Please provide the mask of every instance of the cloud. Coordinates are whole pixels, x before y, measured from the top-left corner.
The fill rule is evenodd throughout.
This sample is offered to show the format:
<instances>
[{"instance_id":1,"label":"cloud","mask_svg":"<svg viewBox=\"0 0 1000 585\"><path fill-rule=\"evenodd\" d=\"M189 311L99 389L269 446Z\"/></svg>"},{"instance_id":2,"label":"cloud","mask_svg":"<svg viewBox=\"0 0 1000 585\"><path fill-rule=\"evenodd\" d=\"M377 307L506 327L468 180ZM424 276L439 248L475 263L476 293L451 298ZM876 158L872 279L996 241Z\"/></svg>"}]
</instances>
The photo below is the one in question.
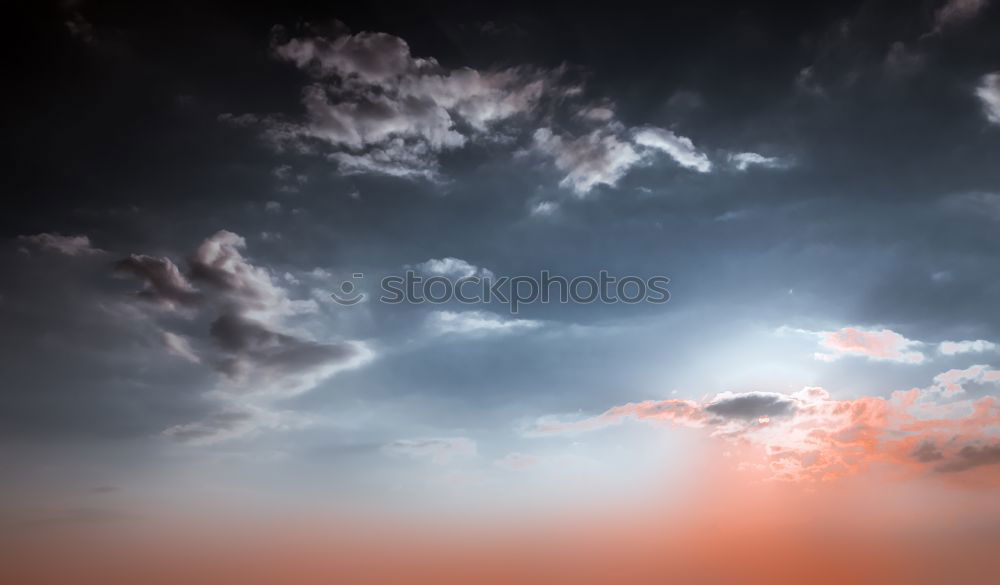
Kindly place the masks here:
<instances>
[{"instance_id":1,"label":"cloud","mask_svg":"<svg viewBox=\"0 0 1000 585\"><path fill-rule=\"evenodd\" d=\"M527 469L541 464L541 459L533 455L516 452L512 452L499 459L495 460L493 465L512 471Z\"/></svg>"},{"instance_id":2,"label":"cloud","mask_svg":"<svg viewBox=\"0 0 1000 585\"><path fill-rule=\"evenodd\" d=\"M174 263L169 258L160 258L144 255L133 254L117 262L114 269L118 272L135 276L146 282L144 288L134 294L139 298L171 308L196 305L202 301L203 297Z\"/></svg>"},{"instance_id":3,"label":"cloud","mask_svg":"<svg viewBox=\"0 0 1000 585\"><path fill-rule=\"evenodd\" d=\"M608 105L604 105L602 106L590 106L582 108L577 112L577 116L586 120L601 122L609 122L615 118L614 110Z\"/></svg>"},{"instance_id":4,"label":"cloud","mask_svg":"<svg viewBox=\"0 0 1000 585\"><path fill-rule=\"evenodd\" d=\"M993 72L985 75L980 79L980 83L975 90L975 94L979 99L982 105L983 110L989 122L996 124L1000 124L1000 73Z\"/></svg>"},{"instance_id":5,"label":"cloud","mask_svg":"<svg viewBox=\"0 0 1000 585\"><path fill-rule=\"evenodd\" d=\"M938 347L940 352L945 355L953 355L972 352L979 353L996 350L998 346L990 341L982 340L967 340L965 341L945 341L940 343Z\"/></svg>"},{"instance_id":6,"label":"cloud","mask_svg":"<svg viewBox=\"0 0 1000 585\"><path fill-rule=\"evenodd\" d=\"M221 114L219 120L232 126L259 129L264 140L277 150L321 155L336 163L342 174L371 173L407 178L440 179L440 156L475 143L509 143L526 129L538 126L538 117L551 115L552 107L580 95L582 87L563 82L564 68L545 70L522 66L488 70L444 67L432 57L415 57L404 39L385 33L363 32L348 35L340 24L340 34L327 36L315 34L288 39L280 28L271 42L274 56L306 73L310 79L302 91L303 116L298 119L280 115ZM655 151L664 152L681 165L701 172L711 171L711 162L689 139L665 129L650 127L636 129L631 136L624 136L625 128L615 120L614 104L607 100L575 108L571 120L592 130L576 135L542 126L533 133L533 150L552 159L557 169L566 174L559 184L583 196L599 185L614 186L625 173Z\"/></svg>"},{"instance_id":7,"label":"cloud","mask_svg":"<svg viewBox=\"0 0 1000 585\"><path fill-rule=\"evenodd\" d=\"M737 394L730 392L726 392L719 395L703 408L707 412L724 418L757 419L764 417L771 417L791 414L794 410L796 401L788 395L771 392L755 392Z\"/></svg>"},{"instance_id":8,"label":"cloud","mask_svg":"<svg viewBox=\"0 0 1000 585\"><path fill-rule=\"evenodd\" d=\"M543 201L533 204L529 212L532 217L546 217L554 215L559 209L559 204L552 201Z\"/></svg>"},{"instance_id":9,"label":"cloud","mask_svg":"<svg viewBox=\"0 0 1000 585\"><path fill-rule=\"evenodd\" d=\"M630 403L614 407L597 416L583 419L567 421L560 417L546 416L539 419L524 433L529 436L535 436L592 431L619 424L630 418L641 420L656 420L684 426L702 427L709 417L699 403L688 400L663 400Z\"/></svg>"},{"instance_id":10,"label":"cloud","mask_svg":"<svg viewBox=\"0 0 1000 585\"><path fill-rule=\"evenodd\" d=\"M768 157L752 152L742 152L728 155L728 160L737 170L744 171L753 166L759 166L772 169L781 169L790 166L789 162L777 157Z\"/></svg>"},{"instance_id":11,"label":"cloud","mask_svg":"<svg viewBox=\"0 0 1000 585\"><path fill-rule=\"evenodd\" d=\"M245 438L253 436L264 430L276 430L298 428L307 425L307 419L287 412L280 412L243 404L231 403L224 404L222 409L198 421L171 426L163 431L162 435L189 445L211 445L239 438Z\"/></svg>"},{"instance_id":12,"label":"cloud","mask_svg":"<svg viewBox=\"0 0 1000 585\"><path fill-rule=\"evenodd\" d=\"M58 233L38 233L40 234L18 236L19 240L32 244L44 250L53 251L70 256L84 256L104 253L103 250L93 247L88 236L82 235L65 236Z\"/></svg>"},{"instance_id":13,"label":"cloud","mask_svg":"<svg viewBox=\"0 0 1000 585\"><path fill-rule=\"evenodd\" d=\"M697 150L689 138L677 135L671 131L665 129L653 127L646 127L635 132L634 137L637 144L665 152L681 166L705 173L711 171L712 165L707 155Z\"/></svg>"},{"instance_id":14,"label":"cloud","mask_svg":"<svg viewBox=\"0 0 1000 585\"><path fill-rule=\"evenodd\" d=\"M201 363L201 359L192 348L188 339L180 335L164 331L162 335L163 342L167 349L168 353L194 363Z\"/></svg>"},{"instance_id":15,"label":"cloud","mask_svg":"<svg viewBox=\"0 0 1000 585\"><path fill-rule=\"evenodd\" d=\"M424 438L400 439L388 444L383 447L384 452L393 455L400 455L409 457L430 459L433 463L441 465L452 463L456 459L469 458L477 456L477 446L474 440L463 437L451 437L449 438Z\"/></svg>"},{"instance_id":16,"label":"cloud","mask_svg":"<svg viewBox=\"0 0 1000 585\"><path fill-rule=\"evenodd\" d=\"M560 186L570 188L579 196L584 196L597 186L603 184L613 188L627 171L642 160L640 155L631 144L622 140L613 132L614 125L604 128L600 128L582 136L574 138L554 134L550 128L539 128L534 134L534 147L536 151L552 158L557 169L567 174L560 182Z\"/></svg>"},{"instance_id":17,"label":"cloud","mask_svg":"<svg viewBox=\"0 0 1000 585\"><path fill-rule=\"evenodd\" d=\"M539 321L524 319L503 318L499 315L485 311L442 311L432 311L427 317L426 326L433 334L462 334L469 335L502 334L537 329L543 324Z\"/></svg>"},{"instance_id":18,"label":"cloud","mask_svg":"<svg viewBox=\"0 0 1000 585\"><path fill-rule=\"evenodd\" d=\"M245 411L228 411L214 414L200 421L172 426L163 431L163 435L185 443L205 445L247 435L255 431L258 427L254 421L252 413Z\"/></svg>"},{"instance_id":19,"label":"cloud","mask_svg":"<svg viewBox=\"0 0 1000 585\"><path fill-rule=\"evenodd\" d=\"M986 384L1000 384L1000 371L994 370L989 365L974 365L964 369L952 369L937 375L933 378L935 384L930 390L939 392L948 398L965 392L965 384L971 383Z\"/></svg>"},{"instance_id":20,"label":"cloud","mask_svg":"<svg viewBox=\"0 0 1000 585\"><path fill-rule=\"evenodd\" d=\"M474 139L495 139L498 124L532 112L551 83L548 74L525 66L484 72L469 68L447 69L432 58L413 57L407 43L399 37L374 31L334 36L308 36L283 40L280 31L273 44L274 56L306 72L313 80L303 90L304 119L296 122L276 116L225 116L223 120L233 124L263 127L265 137L275 148L324 153L346 173L378 173L404 177L437 177L439 154L461 148Z\"/></svg>"},{"instance_id":21,"label":"cloud","mask_svg":"<svg viewBox=\"0 0 1000 585\"><path fill-rule=\"evenodd\" d=\"M249 263L240 253L246 246L246 240L233 232L222 230L202 242L191 257L189 273L192 281L205 283L221 293L220 299L233 311L259 318L267 319L317 311L317 306L314 300L293 301L289 299L286 290L274 283L268 270Z\"/></svg>"},{"instance_id":22,"label":"cloud","mask_svg":"<svg viewBox=\"0 0 1000 585\"><path fill-rule=\"evenodd\" d=\"M933 441L925 441L920 443L918 447L912 453L913 458L922 463L928 463L941 460L945 457L942 452L937 447Z\"/></svg>"},{"instance_id":23,"label":"cloud","mask_svg":"<svg viewBox=\"0 0 1000 585\"><path fill-rule=\"evenodd\" d=\"M438 259L429 259L424 262L416 264L414 268L422 273L435 276L444 276L457 279L478 276L482 278L493 278L493 273L487 269L478 267L462 259L451 257L445 257Z\"/></svg>"},{"instance_id":24,"label":"cloud","mask_svg":"<svg viewBox=\"0 0 1000 585\"><path fill-rule=\"evenodd\" d=\"M210 335L224 354L215 360L216 369L224 373L237 390L265 394L276 394L284 397L299 394L310 390L339 371L358 367L371 359L373 353L362 344L354 342L320 343L272 330L260 322L235 314L224 314L212 322Z\"/></svg>"},{"instance_id":25,"label":"cloud","mask_svg":"<svg viewBox=\"0 0 1000 585\"><path fill-rule=\"evenodd\" d=\"M877 330L865 330L851 327L847 327L840 330L820 333L820 345L830 353L816 353L815 358L824 361L834 361L845 356L859 356L874 360L916 364L924 361L925 357L921 352L911 350L915 346L919 346L920 342L910 340L895 332L887 329Z\"/></svg>"},{"instance_id":26,"label":"cloud","mask_svg":"<svg viewBox=\"0 0 1000 585\"><path fill-rule=\"evenodd\" d=\"M1000 443L995 443L988 445L965 445L948 461L936 466L935 470L941 473L956 473L966 471L978 467L990 465L1000 465Z\"/></svg>"},{"instance_id":27,"label":"cloud","mask_svg":"<svg viewBox=\"0 0 1000 585\"><path fill-rule=\"evenodd\" d=\"M315 311L317 307L315 300L294 300L267 268L251 264L241 252L246 246L245 239L223 229L202 242L188 258L188 268L185 273L170 259L133 254L117 263L116 270L144 280L144 288L135 294L139 299L172 309L185 308L191 318L210 317L206 337L196 342L169 331L162 331L161 336L167 352L192 362L208 365L223 376L213 395L224 398L230 409L201 421L171 427L164 434L190 442L204 444L247 435L260 428L284 428L284 424L276 421L276 413L250 401L284 398L307 392L340 371L358 367L371 360L374 354L365 344L353 341L317 341L287 330L284 321L289 317Z\"/></svg>"},{"instance_id":28,"label":"cloud","mask_svg":"<svg viewBox=\"0 0 1000 585\"><path fill-rule=\"evenodd\" d=\"M974 18L983 9L989 4L989 0L947 0L943 6L935 13L934 26L934 32L939 32L945 28L953 25L957 25L968 21Z\"/></svg>"},{"instance_id":29,"label":"cloud","mask_svg":"<svg viewBox=\"0 0 1000 585\"><path fill-rule=\"evenodd\" d=\"M884 62L885 69L891 74L899 76L904 76L916 73L924 66L925 60L922 54L907 49L905 43L898 41L891 45Z\"/></svg>"},{"instance_id":30,"label":"cloud","mask_svg":"<svg viewBox=\"0 0 1000 585\"><path fill-rule=\"evenodd\" d=\"M955 474L998 462L995 447L982 447L1000 426L1000 402L994 396L949 403L934 403L935 393L918 390L894 393L890 398L864 397L851 400L835 400L821 387L808 387L791 394L759 392L721 394L708 401L675 400L647 401L615 406L596 416L574 420L550 416L538 418L525 434L536 437L593 431L634 419L667 426L701 429L711 438L724 442L730 451L741 455L740 467L759 470L772 480L803 482L827 481L861 472L876 464L893 467L898 473L912 473L917 462L917 474L930 470Z\"/></svg>"}]
</instances>

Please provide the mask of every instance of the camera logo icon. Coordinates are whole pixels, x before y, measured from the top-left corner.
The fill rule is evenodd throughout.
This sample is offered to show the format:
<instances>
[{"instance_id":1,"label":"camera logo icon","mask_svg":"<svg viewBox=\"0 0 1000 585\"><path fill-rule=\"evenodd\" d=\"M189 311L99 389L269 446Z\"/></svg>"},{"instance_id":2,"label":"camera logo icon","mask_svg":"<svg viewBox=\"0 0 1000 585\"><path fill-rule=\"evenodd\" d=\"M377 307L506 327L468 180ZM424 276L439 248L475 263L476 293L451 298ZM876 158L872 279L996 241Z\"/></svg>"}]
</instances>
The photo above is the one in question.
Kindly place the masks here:
<instances>
[{"instance_id":1,"label":"camera logo icon","mask_svg":"<svg viewBox=\"0 0 1000 585\"><path fill-rule=\"evenodd\" d=\"M339 292L335 291L330 294L331 299L336 303L343 306L351 306L364 300L366 295L356 291L355 279L363 279L364 273L354 273L351 280L346 280L341 283L339 288Z\"/></svg>"}]
</instances>

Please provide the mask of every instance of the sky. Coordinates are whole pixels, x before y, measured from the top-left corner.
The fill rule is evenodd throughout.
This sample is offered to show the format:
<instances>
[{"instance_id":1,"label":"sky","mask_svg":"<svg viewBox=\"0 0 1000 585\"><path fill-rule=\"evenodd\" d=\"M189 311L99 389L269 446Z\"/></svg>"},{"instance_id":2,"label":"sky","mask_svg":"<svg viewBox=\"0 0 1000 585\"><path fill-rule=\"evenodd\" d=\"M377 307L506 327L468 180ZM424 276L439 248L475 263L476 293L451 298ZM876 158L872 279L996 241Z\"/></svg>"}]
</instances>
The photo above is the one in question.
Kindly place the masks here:
<instances>
[{"instance_id":1,"label":"sky","mask_svg":"<svg viewBox=\"0 0 1000 585\"><path fill-rule=\"evenodd\" d=\"M0 243L0 540L19 555L17 578L28 584L54 557L104 583L133 582L135 567L113 566L105 553L131 546L138 558L188 572L186 582L281 582L294 565L302 584L335 570L392 583L455 582L616 582L607 573L628 565L637 584L671 566L680 582L988 583L990 546L1000 543L1000 310L1000 164L1000 8L987 0L700 3L647 7L565 4L176 2L165 5L67 0L8 6L8 112L2 143ZM440 280L612 276L668 282L660 300L589 302L384 302L384 278L407 274ZM216 568L178 561L194 545ZM387 553L400 563L371 573Z\"/></svg>"}]
</instances>

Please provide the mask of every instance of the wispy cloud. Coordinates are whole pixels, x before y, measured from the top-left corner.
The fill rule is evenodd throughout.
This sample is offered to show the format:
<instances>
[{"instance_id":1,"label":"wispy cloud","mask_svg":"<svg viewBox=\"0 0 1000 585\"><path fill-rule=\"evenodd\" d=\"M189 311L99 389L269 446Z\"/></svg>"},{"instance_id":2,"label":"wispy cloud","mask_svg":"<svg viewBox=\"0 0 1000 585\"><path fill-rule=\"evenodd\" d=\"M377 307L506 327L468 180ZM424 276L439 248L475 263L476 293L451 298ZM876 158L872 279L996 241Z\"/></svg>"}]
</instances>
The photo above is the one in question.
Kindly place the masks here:
<instances>
[{"instance_id":1,"label":"wispy cloud","mask_svg":"<svg viewBox=\"0 0 1000 585\"><path fill-rule=\"evenodd\" d=\"M1000 73L990 73L982 76L979 84L975 90L975 94L980 101L985 115L988 121L994 124L1000 124Z\"/></svg>"},{"instance_id":2,"label":"wispy cloud","mask_svg":"<svg viewBox=\"0 0 1000 585\"><path fill-rule=\"evenodd\" d=\"M460 459L475 457L477 453L477 446L475 441L465 437L446 437L444 438L416 438L396 440L384 446L383 451L392 455L400 455L420 459L428 459L437 465L445 465Z\"/></svg>"},{"instance_id":3,"label":"wispy cloud","mask_svg":"<svg viewBox=\"0 0 1000 585\"><path fill-rule=\"evenodd\" d=\"M53 251L70 256L86 256L104 253L104 251L91 245L91 241L87 235L64 235L57 233L38 233L40 234L19 236L19 240L36 246L44 250Z\"/></svg>"}]
</instances>

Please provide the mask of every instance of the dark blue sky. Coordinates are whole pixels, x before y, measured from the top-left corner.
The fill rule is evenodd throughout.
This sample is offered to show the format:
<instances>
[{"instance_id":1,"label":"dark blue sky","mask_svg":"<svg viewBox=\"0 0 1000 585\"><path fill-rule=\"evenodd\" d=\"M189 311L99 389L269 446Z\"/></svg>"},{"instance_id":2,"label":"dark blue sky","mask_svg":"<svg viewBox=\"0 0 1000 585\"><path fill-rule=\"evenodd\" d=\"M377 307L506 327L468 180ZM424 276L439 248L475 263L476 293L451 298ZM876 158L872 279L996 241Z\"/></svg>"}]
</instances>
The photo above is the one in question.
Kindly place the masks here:
<instances>
[{"instance_id":1,"label":"dark blue sky","mask_svg":"<svg viewBox=\"0 0 1000 585\"><path fill-rule=\"evenodd\" d=\"M389 492L445 465L491 479L512 463L564 460L604 463L608 443L531 437L532 421L596 416L614 406L647 399L727 400L725 393L788 393L821 385L838 400L945 386L936 374L997 363L1000 280L1000 10L984 1L947 2L739 3L702 2L646 11L569 5L365 4L361 6L291 3L265 9L237 3L62 2L12 7L4 155L0 303L0 430L4 463L52 462L28 468L4 489L26 500L41 483L52 493L95 485L137 485L170 470L225 457L252 478L270 477L274 460L344 490ZM671 299L667 304L532 304L514 316L498 305L385 305L373 301L379 277L410 269L456 277L465 273L668 276ZM354 273L364 273L368 302L342 308L327 296ZM966 375L968 397L995 392L993 378L979 371ZM618 458L613 467L643 467L632 458Z\"/></svg>"}]
</instances>

